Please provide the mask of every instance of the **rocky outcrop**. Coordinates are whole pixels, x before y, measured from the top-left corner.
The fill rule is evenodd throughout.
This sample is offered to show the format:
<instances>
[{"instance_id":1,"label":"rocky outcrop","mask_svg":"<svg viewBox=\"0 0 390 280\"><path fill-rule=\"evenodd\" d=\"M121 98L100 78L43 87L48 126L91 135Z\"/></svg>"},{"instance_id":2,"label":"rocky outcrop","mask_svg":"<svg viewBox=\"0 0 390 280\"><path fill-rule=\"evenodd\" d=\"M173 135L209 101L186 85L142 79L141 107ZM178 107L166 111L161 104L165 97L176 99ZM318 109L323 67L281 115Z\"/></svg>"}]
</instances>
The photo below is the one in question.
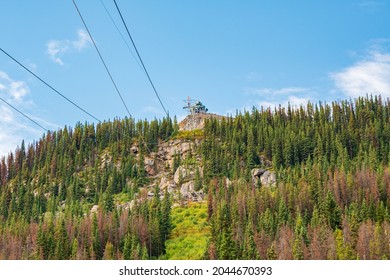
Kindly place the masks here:
<instances>
[{"instance_id":1,"label":"rocky outcrop","mask_svg":"<svg viewBox=\"0 0 390 280\"><path fill-rule=\"evenodd\" d=\"M162 175L159 185L160 191L164 192L166 190L169 192L167 193L172 193L177 187L176 182L175 184L174 180L170 180L167 174L163 174L165 175Z\"/></svg>"},{"instance_id":2,"label":"rocky outcrop","mask_svg":"<svg viewBox=\"0 0 390 280\"><path fill-rule=\"evenodd\" d=\"M189 115L179 123L179 129L182 130L188 130L203 129L205 121L206 117L207 119L208 114L204 114L203 113L199 114Z\"/></svg>"},{"instance_id":3,"label":"rocky outcrop","mask_svg":"<svg viewBox=\"0 0 390 280\"><path fill-rule=\"evenodd\" d=\"M205 124L205 120L208 119L213 118L218 120L219 121L226 117L223 116L214 114L204 113L196 113L198 114L189 115L179 123L179 130L186 131L188 131L198 129L203 129Z\"/></svg>"},{"instance_id":4,"label":"rocky outcrop","mask_svg":"<svg viewBox=\"0 0 390 280\"><path fill-rule=\"evenodd\" d=\"M100 168L103 169L108 165L111 163L112 163L112 156L110 152L106 151L101 155L100 159L101 163Z\"/></svg>"},{"instance_id":5,"label":"rocky outcrop","mask_svg":"<svg viewBox=\"0 0 390 280\"><path fill-rule=\"evenodd\" d=\"M265 171L261 177L260 178L261 184L264 186L274 186L276 183L276 177L275 172L271 171Z\"/></svg>"},{"instance_id":6,"label":"rocky outcrop","mask_svg":"<svg viewBox=\"0 0 390 280\"><path fill-rule=\"evenodd\" d=\"M158 149L157 156L158 159L166 164L171 168L173 164L173 161L176 154L182 158L185 158L188 154L189 152L195 148L195 146L199 144L199 141L179 140L171 140L160 144Z\"/></svg>"},{"instance_id":7,"label":"rocky outcrop","mask_svg":"<svg viewBox=\"0 0 390 280\"><path fill-rule=\"evenodd\" d=\"M151 158L145 158L144 162L145 166L145 171L146 171L148 175L152 176L156 175L157 171L156 167L155 160Z\"/></svg>"},{"instance_id":8,"label":"rocky outcrop","mask_svg":"<svg viewBox=\"0 0 390 280\"><path fill-rule=\"evenodd\" d=\"M132 210L134 208L135 204L135 200L131 200L131 201L118 205L117 208L119 210Z\"/></svg>"},{"instance_id":9,"label":"rocky outcrop","mask_svg":"<svg viewBox=\"0 0 390 280\"><path fill-rule=\"evenodd\" d=\"M174 181L177 185L178 184L192 180L195 178L196 171L199 170L199 173L200 177L203 177L203 168L200 167L186 168L182 166L179 166L176 171L174 175Z\"/></svg>"},{"instance_id":10,"label":"rocky outcrop","mask_svg":"<svg viewBox=\"0 0 390 280\"><path fill-rule=\"evenodd\" d=\"M256 168L251 170L252 180L255 185L259 185L258 184L260 180L261 185L264 186L275 186L276 184L276 176L274 171L270 171L265 169L260 168Z\"/></svg>"},{"instance_id":11,"label":"rocky outcrop","mask_svg":"<svg viewBox=\"0 0 390 280\"><path fill-rule=\"evenodd\" d=\"M260 178L264 173L265 171L266 173L266 170L261 168L254 168L256 169L252 169L251 172L252 178L257 178L255 177Z\"/></svg>"},{"instance_id":12,"label":"rocky outcrop","mask_svg":"<svg viewBox=\"0 0 390 280\"><path fill-rule=\"evenodd\" d=\"M195 185L194 181L191 181L184 183L181 185L180 192L182 196L182 197L187 198L189 197L191 193L195 192L195 188L194 190Z\"/></svg>"},{"instance_id":13,"label":"rocky outcrop","mask_svg":"<svg viewBox=\"0 0 390 280\"><path fill-rule=\"evenodd\" d=\"M150 192L149 190L147 194L149 198L150 198L155 196L154 192L150 190Z\"/></svg>"},{"instance_id":14,"label":"rocky outcrop","mask_svg":"<svg viewBox=\"0 0 390 280\"><path fill-rule=\"evenodd\" d=\"M99 206L97 205L93 205L93 206L90 211L91 214L97 213L99 209Z\"/></svg>"},{"instance_id":15,"label":"rocky outcrop","mask_svg":"<svg viewBox=\"0 0 390 280\"><path fill-rule=\"evenodd\" d=\"M193 178L194 174L194 172L187 169L181 166L179 166L176 171L174 175L174 182L177 184L179 184L185 181L187 181Z\"/></svg>"},{"instance_id":16,"label":"rocky outcrop","mask_svg":"<svg viewBox=\"0 0 390 280\"><path fill-rule=\"evenodd\" d=\"M137 146L133 145L135 146L132 146L130 150L134 155L138 154L138 150L139 151Z\"/></svg>"},{"instance_id":17,"label":"rocky outcrop","mask_svg":"<svg viewBox=\"0 0 390 280\"><path fill-rule=\"evenodd\" d=\"M225 183L228 188L232 186L232 181L228 178L226 176Z\"/></svg>"},{"instance_id":18,"label":"rocky outcrop","mask_svg":"<svg viewBox=\"0 0 390 280\"><path fill-rule=\"evenodd\" d=\"M199 173L202 178L203 174L203 168L195 167L191 169L189 168L184 168L183 166L179 166L175 172L173 181L176 185L180 187L180 193L182 198L193 201L199 201L203 200L203 192L195 191L195 183L194 179L195 179L196 170L199 168Z\"/></svg>"},{"instance_id":19,"label":"rocky outcrop","mask_svg":"<svg viewBox=\"0 0 390 280\"><path fill-rule=\"evenodd\" d=\"M202 190L198 191L195 191L195 183L194 181L190 181L185 183L184 183L181 185L180 192L182 198L188 200L193 201L197 201L199 202L203 200L204 198L204 194Z\"/></svg>"}]
</instances>

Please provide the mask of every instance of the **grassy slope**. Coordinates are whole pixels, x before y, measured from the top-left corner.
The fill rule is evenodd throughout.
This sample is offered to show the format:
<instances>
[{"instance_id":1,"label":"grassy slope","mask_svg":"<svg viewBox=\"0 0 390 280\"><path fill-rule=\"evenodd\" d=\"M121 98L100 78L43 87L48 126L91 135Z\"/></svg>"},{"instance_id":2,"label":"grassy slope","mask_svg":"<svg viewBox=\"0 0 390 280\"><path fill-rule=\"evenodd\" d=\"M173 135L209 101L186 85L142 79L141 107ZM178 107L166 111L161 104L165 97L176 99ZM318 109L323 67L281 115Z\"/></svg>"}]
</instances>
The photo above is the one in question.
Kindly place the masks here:
<instances>
[{"instance_id":1,"label":"grassy slope","mask_svg":"<svg viewBox=\"0 0 390 280\"><path fill-rule=\"evenodd\" d=\"M207 203L192 203L184 207L177 207L172 209L172 219L173 229L169 239L166 243L167 249L166 258L173 260L196 260L201 259L207 246L207 242L211 235L209 226L207 220Z\"/></svg>"}]
</instances>

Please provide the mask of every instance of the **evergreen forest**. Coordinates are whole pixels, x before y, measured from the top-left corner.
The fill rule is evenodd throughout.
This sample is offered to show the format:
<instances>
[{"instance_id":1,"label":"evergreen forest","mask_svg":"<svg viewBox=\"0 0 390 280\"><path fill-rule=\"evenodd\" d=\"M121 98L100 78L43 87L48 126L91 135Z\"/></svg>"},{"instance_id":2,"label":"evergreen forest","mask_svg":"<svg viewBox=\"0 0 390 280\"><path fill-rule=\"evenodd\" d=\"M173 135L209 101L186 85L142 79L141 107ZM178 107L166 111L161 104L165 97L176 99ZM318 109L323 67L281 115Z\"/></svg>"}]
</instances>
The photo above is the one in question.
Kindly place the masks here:
<instances>
[{"instance_id":1,"label":"evergreen forest","mask_svg":"<svg viewBox=\"0 0 390 280\"><path fill-rule=\"evenodd\" d=\"M203 128L190 131L181 130L176 119L168 116L160 120L115 119L99 123L81 123L46 133L33 143L22 143L11 153L0 159L0 259L68 260L85 259L99 260L106 259L146 260L151 259L271 259L302 259L339 260L390 259L390 101L378 96L367 96L351 100L270 108L257 108L221 118L206 118ZM178 188L161 188L159 174L171 178L181 167L194 173L194 192L203 194L203 199L193 200L180 194L180 190L185 182L185 174L180 174ZM190 150L186 153L175 152L172 162L164 160L159 153L161 146L173 143L190 142ZM267 185L252 175L255 169L266 171L275 175L275 182ZM146 158L163 164L157 165L154 173L148 172Z\"/></svg>"}]
</instances>

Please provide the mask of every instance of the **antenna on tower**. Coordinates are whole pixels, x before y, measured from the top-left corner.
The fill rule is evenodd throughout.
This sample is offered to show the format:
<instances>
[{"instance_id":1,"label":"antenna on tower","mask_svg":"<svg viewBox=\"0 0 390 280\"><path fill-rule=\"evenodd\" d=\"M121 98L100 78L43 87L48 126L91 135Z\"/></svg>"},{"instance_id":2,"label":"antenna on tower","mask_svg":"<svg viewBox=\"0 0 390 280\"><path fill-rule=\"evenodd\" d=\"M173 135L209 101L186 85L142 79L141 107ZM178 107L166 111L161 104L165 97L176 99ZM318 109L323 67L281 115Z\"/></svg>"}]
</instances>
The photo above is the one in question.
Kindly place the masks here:
<instances>
[{"instance_id":1,"label":"antenna on tower","mask_svg":"<svg viewBox=\"0 0 390 280\"><path fill-rule=\"evenodd\" d=\"M204 123L205 116L209 110L204 106L202 102L198 100L192 99L188 96L186 100L183 100L185 106L182 108L187 111L187 116L183 121L183 125L185 128L185 130L192 130L198 127Z\"/></svg>"},{"instance_id":2,"label":"antenna on tower","mask_svg":"<svg viewBox=\"0 0 390 280\"><path fill-rule=\"evenodd\" d=\"M206 114L208 111L208 110L202 102L198 100L192 99L188 96L189 97L185 100L184 101L186 105L186 106L182 107L187 111L188 115L202 114Z\"/></svg>"},{"instance_id":3,"label":"antenna on tower","mask_svg":"<svg viewBox=\"0 0 390 280\"><path fill-rule=\"evenodd\" d=\"M188 117L187 115L188 123L188 127L190 127L190 129L194 129L196 126L197 118L194 116L202 114L207 114L208 110L202 103L202 102L198 100L192 99L188 96L186 100L184 100L186 106L182 107L187 111Z\"/></svg>"}]
</instances>

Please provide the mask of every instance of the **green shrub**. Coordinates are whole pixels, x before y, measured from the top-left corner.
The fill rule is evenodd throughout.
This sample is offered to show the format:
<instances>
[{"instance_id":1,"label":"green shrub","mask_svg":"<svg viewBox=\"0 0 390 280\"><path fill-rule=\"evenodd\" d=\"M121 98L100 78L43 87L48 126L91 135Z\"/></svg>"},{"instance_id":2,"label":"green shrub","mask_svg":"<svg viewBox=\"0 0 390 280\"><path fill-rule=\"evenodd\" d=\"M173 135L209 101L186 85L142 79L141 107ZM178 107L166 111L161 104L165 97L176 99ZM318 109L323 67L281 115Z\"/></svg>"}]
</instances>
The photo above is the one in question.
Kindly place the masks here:
<instances>
[{"instance_id":1,"label":"green shrub","mask_svg":"<svg viewBox=\"0 0 390 280\"><path fill-rule=\"evenodd\" d=\"M172 230L170 238L166 241L166 259L183 260L194 260L201 259L207 247L207 243L211 235L209 226L207 220L207 203L192 203L185 207L179 207L172 209L172 222L175 226Z\"/></svg>"}]
</instances>

